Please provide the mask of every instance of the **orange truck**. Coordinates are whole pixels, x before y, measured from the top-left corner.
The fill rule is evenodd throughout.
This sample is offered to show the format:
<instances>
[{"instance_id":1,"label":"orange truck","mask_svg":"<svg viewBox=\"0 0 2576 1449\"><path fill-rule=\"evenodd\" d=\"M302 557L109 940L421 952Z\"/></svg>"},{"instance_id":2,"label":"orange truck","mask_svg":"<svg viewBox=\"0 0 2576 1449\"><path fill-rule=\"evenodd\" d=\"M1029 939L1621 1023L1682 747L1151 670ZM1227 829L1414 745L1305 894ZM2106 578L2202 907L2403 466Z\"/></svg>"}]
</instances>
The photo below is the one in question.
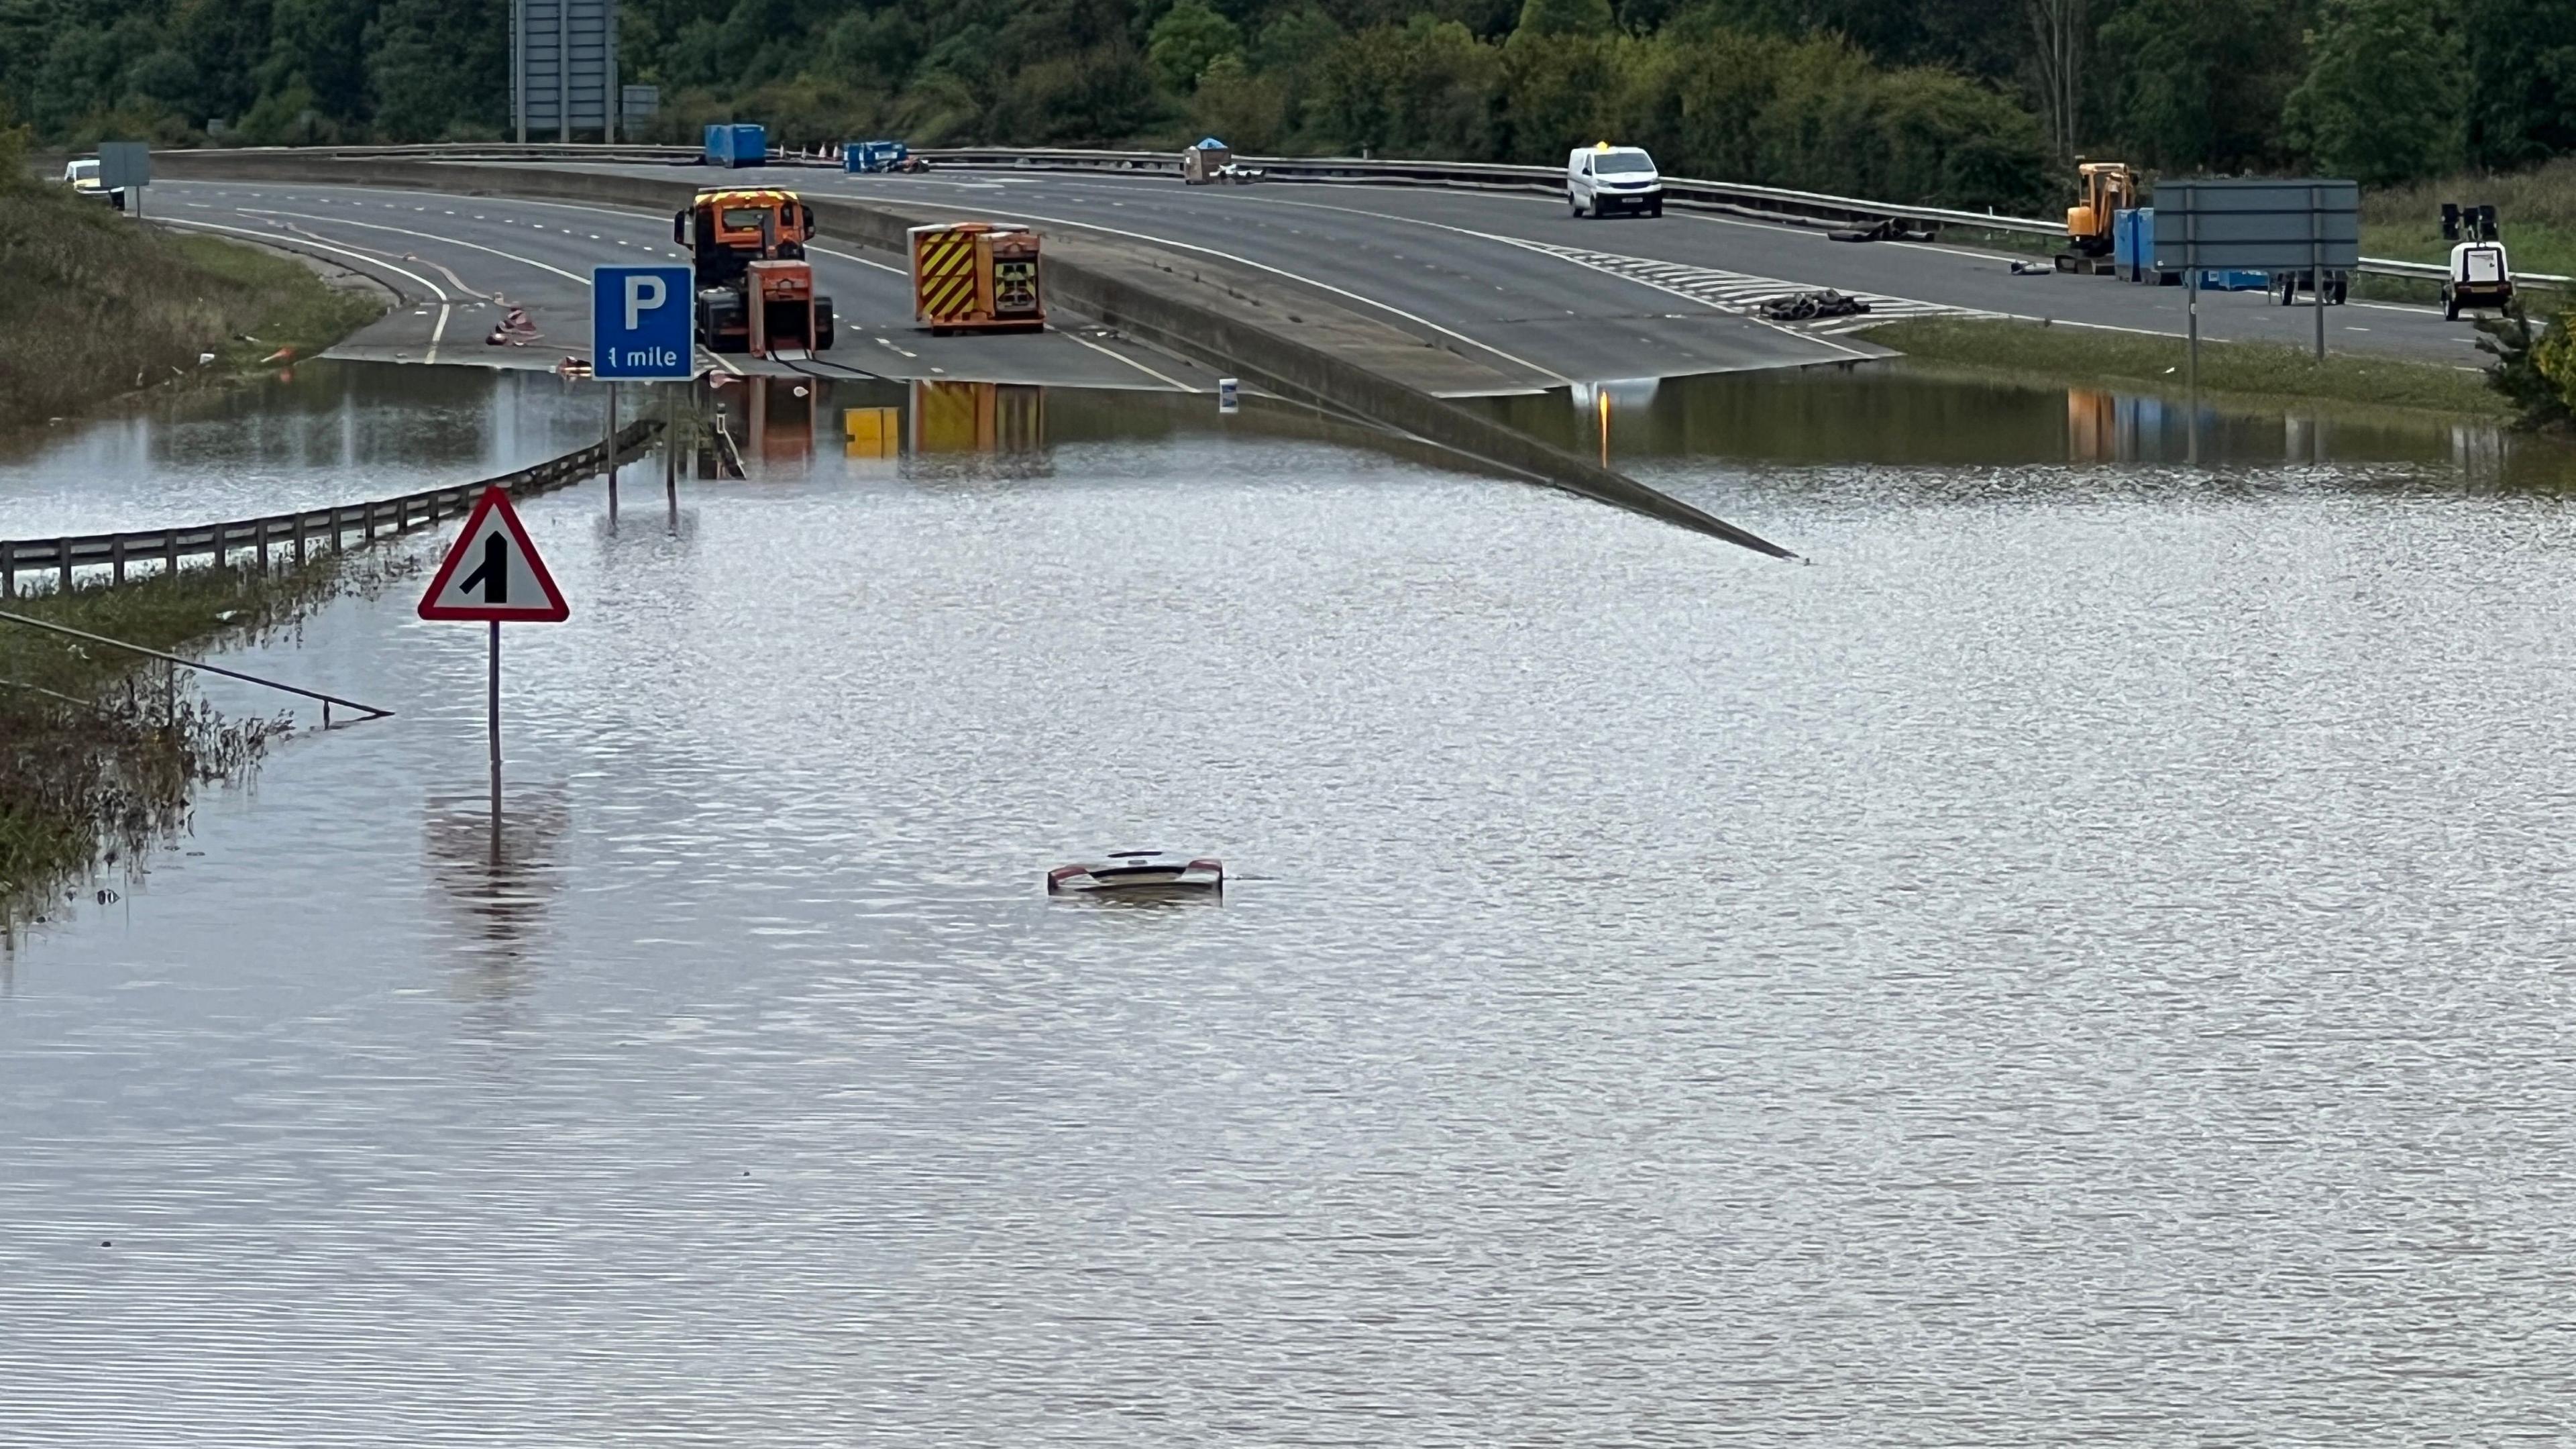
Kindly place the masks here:
<instances>
[{"instance_id":1,"label":"orange truck","mask_svg":"<svg viewBox=\"0 0 2576 1449\"><path fill-rule=\"evenodd\" d=\"M701 188L690 207L673 214L673 241L690 249L694 276L696 339L711 352L744 352L763 357L776 350L824 351L834 344L833 300L819 293L804 248L816 232L813 210L795 192L771 188Z\"/></svg>"},{"instance_id":2,"label":"orange truck","mask_svg":"<svg viewBox=\"0 0 2576 1449\"><path fill-rule=\"evenodd\" d=\"M961 222L910 228L907 234L917 326L940 336L961 331L1039 330L1046 322L1039 269L1040 237L1028 227L1006 223Z\"/></svg>"}]
</instances>

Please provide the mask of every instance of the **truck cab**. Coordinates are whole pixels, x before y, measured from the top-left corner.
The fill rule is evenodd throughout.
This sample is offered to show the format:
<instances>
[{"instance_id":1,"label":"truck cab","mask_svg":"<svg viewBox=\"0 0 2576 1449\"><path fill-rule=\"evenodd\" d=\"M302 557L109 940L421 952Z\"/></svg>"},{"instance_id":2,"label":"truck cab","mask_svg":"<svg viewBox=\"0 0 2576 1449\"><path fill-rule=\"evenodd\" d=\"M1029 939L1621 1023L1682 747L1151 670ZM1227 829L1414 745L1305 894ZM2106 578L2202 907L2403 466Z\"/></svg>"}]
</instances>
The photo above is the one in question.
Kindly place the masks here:
<instances>
[{"instance_id":1,"label":"truck cab","mask_svg":"<svg viewBox=\"0 0 2576 1449\"><path fill-rule=\"evenodd\" d=\"M832 300L816 293L805 247L817 231L813 209L794 192L775 188L704 187L689 207L673 214L673 240L691 251L698 340L711 351L748 351L765 355L772 343L819 352L833 345Z\"/></svg>"},{"instance_id":2,"label":"truck cab","mask_svg":"<svg viewBox=\"0 0 2576 1449\"><path fill-rule=\"evenodd\" d=\"M1637 147L1616 147L1604 140L1592 148L1570 151L1566 175L1567 197L1572 215L1602 217L1621 210L1658 217L1662 214L1663 192L1659 171L1649 153Z\"/></svg>"}]
</instances>

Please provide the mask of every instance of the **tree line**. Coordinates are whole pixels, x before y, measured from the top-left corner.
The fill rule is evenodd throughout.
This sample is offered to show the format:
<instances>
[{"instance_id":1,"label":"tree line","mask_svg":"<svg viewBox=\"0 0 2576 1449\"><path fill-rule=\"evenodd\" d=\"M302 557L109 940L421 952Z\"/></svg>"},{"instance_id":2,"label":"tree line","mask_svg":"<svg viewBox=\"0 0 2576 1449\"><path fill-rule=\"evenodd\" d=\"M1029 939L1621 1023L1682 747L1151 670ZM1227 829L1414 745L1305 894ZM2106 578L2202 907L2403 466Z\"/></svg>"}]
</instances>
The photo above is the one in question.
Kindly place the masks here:
<instances>
[{"instance_id":1,"label":"tree line","mask_svg":"<svg viewBox=\"0 0 2576 1449\"><path fill-rule=\"evenodd\" d=\"M1246 152L1359 153L1542 162L1598 138L1648 145L1671 172L1970 207L2037 209L2064 193L2069 156L2123 157L2165 174L2323 170L2385 184L2467 168L2513 168L2576 152L2576 2L2533 0L625 0L620 13L624 78L662 87L656 137L687 140L707 120L761 120L789 145L889 134L921 143L1172 144L1212 131ZM81 145L103 136L248 143L489 139L506 132L508 0L0 0L0 97L45 143Z\"/></svg>"}]
</instances>

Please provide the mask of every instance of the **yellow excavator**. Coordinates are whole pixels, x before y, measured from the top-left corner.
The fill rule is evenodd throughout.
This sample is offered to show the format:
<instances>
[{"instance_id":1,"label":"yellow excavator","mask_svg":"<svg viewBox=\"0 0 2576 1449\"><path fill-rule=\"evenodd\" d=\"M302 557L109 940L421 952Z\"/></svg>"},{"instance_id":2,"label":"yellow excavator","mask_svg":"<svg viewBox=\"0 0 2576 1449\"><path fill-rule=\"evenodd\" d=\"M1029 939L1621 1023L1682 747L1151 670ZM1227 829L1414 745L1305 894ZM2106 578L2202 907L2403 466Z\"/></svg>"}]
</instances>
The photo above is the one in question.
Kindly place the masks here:
<instances>
[{"instance_id":1,"label":"yellow excavator","mask_svg":"<svg viewBox=\"0 0 2576 1449\"><path fill-rule=\"evenodd\" d=\"M2138 206L2137 176L2128 164L2121 162L2080 162L2081 201L2067 211L2068 250L2055 256L2058 271L2079 273L2110 273L2117 211Z\"/></svg>"}]
</instances>

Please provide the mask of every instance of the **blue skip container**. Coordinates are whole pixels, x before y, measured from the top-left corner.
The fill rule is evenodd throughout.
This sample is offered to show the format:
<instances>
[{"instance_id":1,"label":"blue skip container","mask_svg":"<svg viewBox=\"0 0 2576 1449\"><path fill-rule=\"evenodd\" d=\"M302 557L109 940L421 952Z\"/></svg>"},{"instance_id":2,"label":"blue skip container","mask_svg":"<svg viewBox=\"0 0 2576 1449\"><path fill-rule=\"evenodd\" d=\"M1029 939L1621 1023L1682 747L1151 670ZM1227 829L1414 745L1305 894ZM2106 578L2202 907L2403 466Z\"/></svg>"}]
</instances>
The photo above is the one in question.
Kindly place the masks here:
<instances>
[{"instance_id":1,"label":"blue skip container","mask_svg":"<svg viewBox=\"0 0 2576 1449\"><path fill-rule=\"evenodd\" d=\"M737 167L765 165L767 152L765 127L758 123L709 124L704 131L704 164Z\"/></svg>"}]
</instances>

